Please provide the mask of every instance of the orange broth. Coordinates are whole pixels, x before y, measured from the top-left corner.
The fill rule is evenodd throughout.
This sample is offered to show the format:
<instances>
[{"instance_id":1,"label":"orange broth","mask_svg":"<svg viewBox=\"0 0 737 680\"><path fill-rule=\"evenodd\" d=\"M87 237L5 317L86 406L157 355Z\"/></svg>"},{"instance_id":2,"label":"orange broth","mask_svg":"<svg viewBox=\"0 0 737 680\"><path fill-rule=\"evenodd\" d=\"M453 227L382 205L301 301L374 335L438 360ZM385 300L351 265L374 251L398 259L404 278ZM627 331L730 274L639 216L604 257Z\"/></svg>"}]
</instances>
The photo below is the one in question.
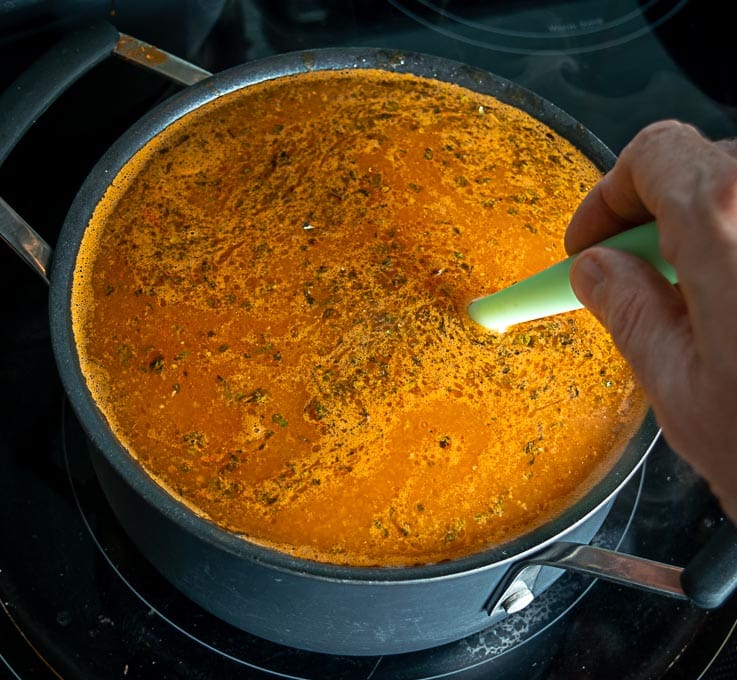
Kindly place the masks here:
<instances>
[{"instance_id":1,"label":"orange broth","mask_svg":"<svg viewBox=\"0 0 737 680\"><path fill-rule=\"evenodd\" d=\"M117 437L157 482L201 515L251 541L306 558L339 564L396 566L429 563L466 555L514 538L559 513L608 470L644 413L643 400L629 369L597 322L584 310L491 334L473 325L464 313L469 300L510 284L566 256L561 241L571 212L601 173L569 143L526 114L491 97L432 80L371 70L308 73L265 82L217 99L175 123L147 144L119 173L96 210L82 243L75 272L72 302L74 331L87 384Z\"/></svg>"}]
</instances>

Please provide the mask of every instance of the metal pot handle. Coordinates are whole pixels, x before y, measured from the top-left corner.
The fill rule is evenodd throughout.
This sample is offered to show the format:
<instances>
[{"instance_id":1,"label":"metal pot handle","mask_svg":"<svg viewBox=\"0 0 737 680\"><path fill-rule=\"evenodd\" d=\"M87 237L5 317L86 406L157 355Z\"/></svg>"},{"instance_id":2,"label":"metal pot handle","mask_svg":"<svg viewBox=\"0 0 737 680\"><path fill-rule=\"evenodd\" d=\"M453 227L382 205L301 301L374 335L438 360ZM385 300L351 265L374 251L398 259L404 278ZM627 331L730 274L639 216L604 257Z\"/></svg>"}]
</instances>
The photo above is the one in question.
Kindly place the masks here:
<instances>
[{"instance_id":1,"label":"metal pot handle","mask_svg":"<svg viewBox=\"0 0 737 680\"><path fill-rule=\"evenodd\" d=\"M110 23L102 22L69 34L28 68L0 97L0 165L4 162L26 132L54 101L82 76L112 54L154 71L182 85L190 85L211 75L208 71L117 31ZM28 223L0 197L0 237L48 283L48 270L53 250Z\"/></svg>"},{"instance_id":2,"label":"metal pot handle","mask_svg":"<svg viewBox=\"0 0 737 680\"><path fill-rule=\"evenodd\" d=\"M699 608L710 609L720 607L737 588L737 529L726 518L720 527L686 567L682 568L643 558L589 545L566 542L556 542L510 568L495 590L485 607L491 617L501 612L513 613L521 610L531 603L535 596L533 588L535 579L543 566L555 567L601 578L608 581L638 588L690 602Z\"/></svg>"}]
</instances>

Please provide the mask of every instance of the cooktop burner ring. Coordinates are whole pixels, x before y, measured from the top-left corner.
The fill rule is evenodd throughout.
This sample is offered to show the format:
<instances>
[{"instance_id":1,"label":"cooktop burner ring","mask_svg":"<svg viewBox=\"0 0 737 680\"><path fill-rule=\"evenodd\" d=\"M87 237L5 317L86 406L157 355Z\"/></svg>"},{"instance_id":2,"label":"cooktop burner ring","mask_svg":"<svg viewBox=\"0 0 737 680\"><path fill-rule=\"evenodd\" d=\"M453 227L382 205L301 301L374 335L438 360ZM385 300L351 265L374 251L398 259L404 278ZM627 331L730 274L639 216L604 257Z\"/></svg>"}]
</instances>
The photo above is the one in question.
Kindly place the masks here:
<instances>
[{"instance_id":1,"label":"cooktop burner ring","mask_svg":"<svg viewBox=\"0 0 737 680\"><path fill-rule=\"evenodd\" d=\"M619 46L651 33L673 17L688 4L688 0L647 0L625 4L611 17L606 16L606 3L587 3L586 14L579 13L579 8L561 7L557 5L551 10L537 8L533 11L524 9L511 11L487 9L478 19L473 17L475 7L453 10L448 8L452 3L441 4L432 0L387 0L391 6L420 25L445 37L479 48L520 55L530 54L581 54Z\"/></svg>"}]
</instances>

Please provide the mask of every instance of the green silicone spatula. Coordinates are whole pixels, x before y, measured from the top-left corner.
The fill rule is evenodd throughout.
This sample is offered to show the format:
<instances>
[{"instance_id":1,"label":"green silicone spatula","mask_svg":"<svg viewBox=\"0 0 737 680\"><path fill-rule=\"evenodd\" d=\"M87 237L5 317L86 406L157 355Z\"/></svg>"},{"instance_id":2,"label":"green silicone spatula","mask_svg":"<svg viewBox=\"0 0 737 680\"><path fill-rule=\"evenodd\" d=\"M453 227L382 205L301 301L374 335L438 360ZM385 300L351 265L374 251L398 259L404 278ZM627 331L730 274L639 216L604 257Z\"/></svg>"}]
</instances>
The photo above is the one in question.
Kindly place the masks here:
<instances>
[{"instance_id":1,"label":"green silicone spatula","mask_svg":"<svg viewBox=\"0 0 737 680\"><path fill-rule=\"evenodd\" d=\"M469 303L468 314L472 319L489 330L501 332L516 324L577 309L583 306L574 294L569 281L570 266L578 255L574 255L528 278L490 295L479 298ZM677 280L675 269L664 259L659 249L656 223L648 223L620 233L597 244L619 249L641 257L661 272L672 284Z\"/></svg>"}]
</instances>

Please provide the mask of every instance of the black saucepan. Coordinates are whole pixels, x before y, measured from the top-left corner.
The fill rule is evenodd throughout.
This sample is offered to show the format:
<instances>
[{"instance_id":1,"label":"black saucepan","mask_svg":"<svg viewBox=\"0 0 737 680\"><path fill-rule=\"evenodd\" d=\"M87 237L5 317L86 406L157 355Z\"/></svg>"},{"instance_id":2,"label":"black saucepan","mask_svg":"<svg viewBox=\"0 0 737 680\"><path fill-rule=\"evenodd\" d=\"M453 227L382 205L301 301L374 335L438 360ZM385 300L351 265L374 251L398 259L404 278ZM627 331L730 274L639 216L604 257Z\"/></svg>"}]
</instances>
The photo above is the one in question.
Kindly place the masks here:
<instances>
[{"instance_id":1,"label":"black saucepan","mask_svg":"<svg viewBox=\"0 0 737 680\"><path fill-rule=\"evenodd\" d=\"M648 416L609 475L559 517L510 543L455 561L408 568L354 568L315 563L256 546L195 515L156 484L117 441L91 397L81 373L71 326L70 293L77 251L90 216L113 178L136 151L173 121L217 97L266 79L317 69L376 68L441 79L494 96L529 113L569 140L604 171L612 165L614 156L593 134L555 106L512 82L468 66L432 56L373 49L329 49L281 55L236 67L213 76L101 23L72 36L36 64L0 98L0 163L43 110L82 74L112 54L140 62L187 86L141 119L109 149L88 176L71 207L54 251L0 198L0 233L50 284L50 324L54 353L67 395L89 438L92 461L104 492L123 527L143 553L167 579L195 602L233 625L281 644L324 652L355 655L397 653L439 645L475 633L524 606L552 583L562 571L551 566L583 571L696 602L698 606L715 607L731 593L736 583L737 541L728 522L685 570L591 547L587 545L602 524L617 493L640 466L659 433L652 417Z\"/></svg>"}]
</instances>

